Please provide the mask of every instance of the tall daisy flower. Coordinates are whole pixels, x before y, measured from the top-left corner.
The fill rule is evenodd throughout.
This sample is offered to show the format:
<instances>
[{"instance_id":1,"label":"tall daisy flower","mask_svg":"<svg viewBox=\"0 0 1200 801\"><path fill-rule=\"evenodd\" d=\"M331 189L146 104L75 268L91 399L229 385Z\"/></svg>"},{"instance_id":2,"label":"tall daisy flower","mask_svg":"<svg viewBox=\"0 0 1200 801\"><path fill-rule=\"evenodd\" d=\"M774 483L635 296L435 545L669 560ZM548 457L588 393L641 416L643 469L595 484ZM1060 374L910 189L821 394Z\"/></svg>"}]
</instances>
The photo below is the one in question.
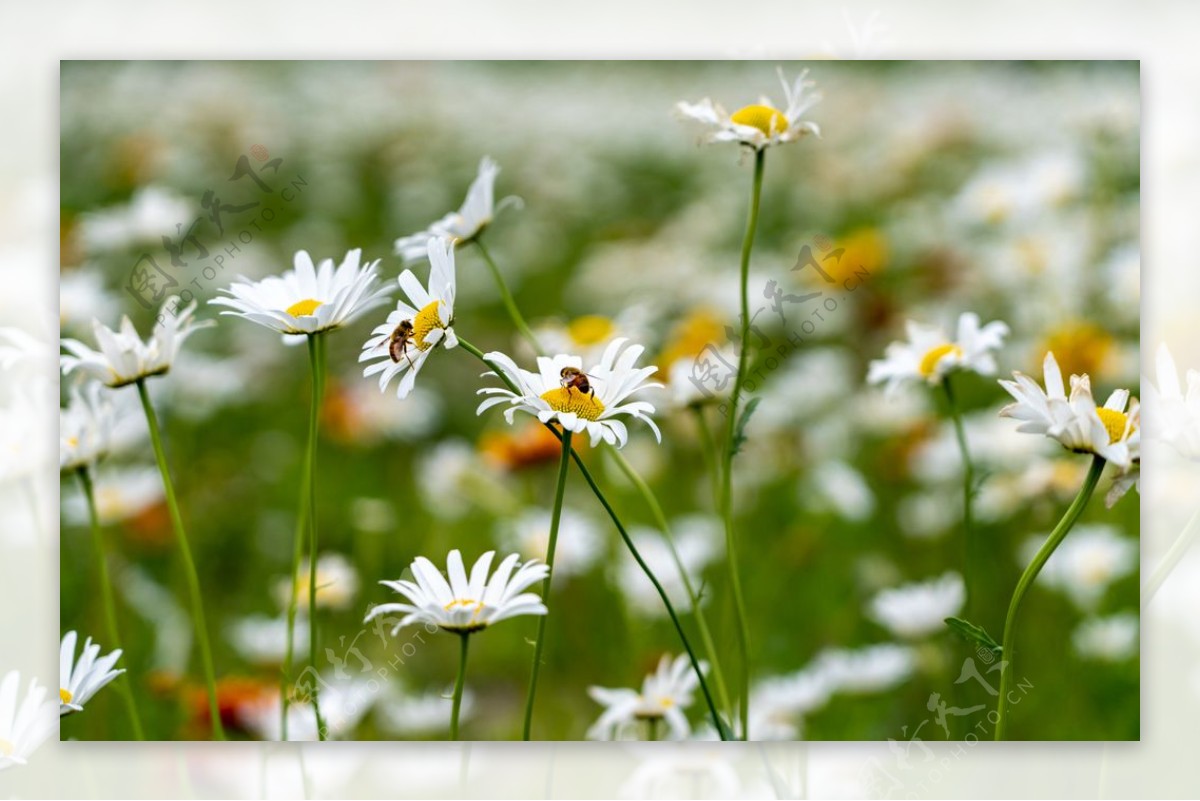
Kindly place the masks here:
<instances>
[{"instance_id":1,"label":"tall daisy flower","mask_svg":"<svg viewBox=\"0 0 1200 801\"><path fill-rule=\"evenodd\" d=\"M907 341L893 342L886 347L884 358L871 361L868 373L868 384L886 383L886 392L891 393L907 381L922 381L935 386L954 370L969 370L985 376L995 375L996 369L994 353L1000 348L1010 329L1003 321L994 321L981 326L979 316L972 312L965 312L959 316L955 338L949 338L941 327L923 325L911 320L906 324Z\"/></svg>"},{"instance_id":2,"label":"tall daisy flower","mask_svg":"<svg viewBox=\"0 0 1200 801\"><path fill-rule=\"evenodd\" d=\"M142 341L128 316L123 317L117 332L97 321L93 321L94 336L100 350L94 350L77 339L62 339L62 347L67 353L61 356L61 369L67 374L78 371L113 388L129 385L149 377L166 374L173 364L184 341L195 331L212 325L211 320L196 324L192 318L197 304L193 302L179 311L179 298L171 297L162 306L150 338Z\"/></svg>"},{"instance_id":3,"label":"tall daisy flower","mask_svg":"<svg viewBox=\"0 0 1200 801\"><path fill-rule=\"evenodd\" d=\"M378 286L377 260L361 265L361 248L349 251L336 268L332 259L326 259L316 266L307 251L298 251L294 257L294 268L278 276L270 276L256 282L243 277L219 291L227 295L210 299L209 304L229 307L220 314L238 316L285 335L311 335L343 327L366 311L386 303L387 288Z\"/></svg>"},{"instance_id":4,"label":"tall daisy flower","mask_svg":"<svg viewBox=\"0 0 1200 801\"><path fill-rule=\"evenodd\" d=\"M454 245L450 240L440 237L430 239L423 245L431 265L428 286L423 286L411 270L405 270L397 281L409 301L400 300L383 325L377 327L363 346L358 362L374 362L365 368L363 375L369 377L378 374L380 390L384 392L394 376L403 374L397 388L397 398L404 399L411 393L418 373L435 347L455 348L459 342L453 328L456 284Z\"/></svg>"},{"instance_id":5,"label":"tall daisy flower","mask_svg":"<svg viewBox=\"0 0 1200 801\"><path fill-rule=\"evenodd\" d=\"M35 678L31 680L24 695L20 696L20 673L14 670L6 673L0 681L0 771L15 766L26 764L29 757L47 738L53 731L56 723L53 714L54 700L46 698L47 688L39 684Z\"/></svg>"},{"instance_id":6,"label":"tall daisy flower","mask_svg":"<svg viewBox=\"0 0 1200 801\"><path fill-rule=\"evenodd\" d=\"M505 418L511 424L516 410L536 416L541 423L557 422L567 431L589 434L593 448L602 440L622 448L629 437L623 417L639 419L646 423L661 443L661 433L652 418L655 406L645 401L625 401L636 392L661 385L646 380L658 370L654 365L635 369L634 365L645 350L639 345L625 346L628 340L618 337L605 350L599 362L585 371L580 357L561 354L537 359L538 369L536 373L519 368L511 358L500 352L487 353L484 358L499 368L519 391L496 387L482 388L478 394L491 396L479 404L477 414L506 403Z\"/></svg>"},{"instance_id":7,"label":"tall daisy flower","mask_svg":"<svg viewBox=\"0 0 1200 801\"><path fill-rule=\"evenodd\" d=\"M595 740L618 739L631 734L639 722L646 722L650 739L657 739L659 723L666 722L668 739L681 740L688 738L691 729L684 711L693 702L693 694L698 685L698 678L686 654L673 658L663 654L654 673L645 676L641 689L589 687L588 692L593 699L604 707L604 711L587 732L587 738Z\"/></svg>"},{"instance_id":8,"label":"tall daisy flower","mask_svg":"<svg viewBox=\"0 0 1200 801\"><path fill-rule=\"evenodd\" d=\"M504 558L494 573L490 572L495 551L486 552L474 564L468 578L460 552L456 548L447 556L447 577L442 574L426 557L417 557L409 567L414 580L403 579L380 582L405 598L406 602L382 604L372 608L363 623L385 615L398 613L404 616L397 620L386 618L383 623L392 623L393 636L406 626L421 623L458 635L460 639L460 662L452 700L450 731L451 739L458 739L458 725L464 690L467 657L470 636L503 620L523 615L546 616L547 608L539 595L525 591L532 585L549 577L549 567L534 560L519 565L519 555L512 554Z\"/></svg>"},{"instance_id":9,"label":"tall daisy flower","mask_svg":"<svg viewBox=\"0 0 1200 801\"><path fill-rule=\"evenodd\" d=\"M75 656L77 636L75 631L69 631L62 639L60 650L60 717L84 710L85 705L98 691L126 670L113 668L122 652L118 649L100 657L101 647L87 639L77 660Z\"/></svg>"},{"instance_id":10,"label":"tall daisy flower","mask_svg":"<svg viewBox=\"0 0 1200 801\"><path fill-rule=\"evenodd\" d=\"M84 385L71 388L68 404L60 410L60 470L64 472L83 469L95 464L109 452L114 420L114 413L111 401L106 397L100 383L89 382Z\"/></svg>"},{"instance_id":11,"label":"tall daisy flower","mask_svg":"<svg viewBox=\"0 0 1200 801\"><path fill-rule=\"evenodd\" d=\"M450 212L423 230L395 240L395 251L407 263L417 261L426 256L426 247L430 240L437 238L446 238L456 245L473 241L493 220L498 212L509 202L518 203L517 198L505 199L498 207L494 200L494 184L500 168L492 158L485 156L480 161L477 176L470 186L462 206L456 211Z\"/></svg>"},{"instance_id":12,"label":"tall daisy flower","mask_svg":"<svg viewBox=\"0 0 1200 801\"><path fill-rule=\"evenodd\" d=\"M803 119L803 115L822 98L812 90L816 83L807 80L808 71L804 70L789 84L780 67L777 71L782 85L785 101L782 110L764 95L757 103L744 106L730 114L718 103L706 98L697 103L679 102L675 108L682 117L702 123L710 129L706 139L710 142L735 142L760 150L766 147L790 142L810 134L820 135L817 123Z\"/></svg>"}]
</instances>

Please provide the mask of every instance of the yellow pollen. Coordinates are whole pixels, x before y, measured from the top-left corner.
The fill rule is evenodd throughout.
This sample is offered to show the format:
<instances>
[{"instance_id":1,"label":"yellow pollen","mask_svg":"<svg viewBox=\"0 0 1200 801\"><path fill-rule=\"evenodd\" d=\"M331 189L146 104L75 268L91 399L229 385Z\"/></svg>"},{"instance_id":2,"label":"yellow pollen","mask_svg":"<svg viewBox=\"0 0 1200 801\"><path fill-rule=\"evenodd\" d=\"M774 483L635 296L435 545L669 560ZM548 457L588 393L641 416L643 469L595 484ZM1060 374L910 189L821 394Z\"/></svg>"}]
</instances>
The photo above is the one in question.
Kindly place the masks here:
<instances>
[{"instance_id":1,"label":"yellow pollen","mask_svg":"<svg viewBox=\"0 0 1200 801\"><path fill-rule=\"evenodd\" d=\"M918 369L921 375L927 378L933 375L941 360L948 355L962 356L962 350L959 346L949 343L930 349L924 356L919 364Z\"/></svg>"},{"instance_id":2,"label":"yellow pollen","mask_svg":"<svg viewBox=\"0 0 1200 801\"><path fill-rule=\"evenodd\" d=\"M1103 407L1098 407L1096 411L1100 419L1104 425L1110 437L1110 444L1115 443L1122 439L1125 434L1126 428L1128 424L1128 417L1125 413Z\"/></svg>"},{"instance_id":3,"label":"yellow pollen","mask_svg":"<svg viewBox=\"0 0 1200 801\"><path fill-rule=\"evenodd\" d=\"M609 318L598 315L585 315L572 320L568 327L568 333L574 342L581 345L593 345L598 344L608 339L614 331L614 324Z\"/></svg>"},{"instance_id":4,"label":"yellow pollen","mask_svg":"<svg viewBox=\"0 0 1200 801\"><path fill-rule=\"evenodd\" d=\"M454 607L459 606L466 608L474 607L477 615L483 608L483 602L471 599L455 599L444 605L445 611L451 611Z\"/></svg>"},{"instance_id":5,"label":"yellow pollen","mask_svg":"<svg viewBox=\"0 0 1200 801\"><path fill-rule=\"evenodd\" d=\"M73 699L73 693L65 688L60 688L59 695L60 693L60 701L65 704L69 704Z\"/></svg>"},{"instance_id":6,"label":"yellow pollen","mask_svg":"<svg viewBox=\"0 0 1200 801\"><path fill-rule=\"evenodd\" d=\"M545 401L556 411L566 413L573 413L586 420L593 421L597 420L605 408L603 403L590 393L585 393L574 387L560 387L549 390L541 395L541 399Z\"/></svg>"},{"instance_id":7,"label":"yellow pollen","mask_svg":"<svg viewBox=\"0 0 1200 801\"><path fill-rule=\"evenodd\" d=\"M299 301L293 304L286 309L286 313L294 317L306 316L310 316L319 306L323 305L323 302L311 298Z\"/></svg>"},{"instance_id":8,"label":"yellow pollen","mask_svg":"<svg viewBox=\"0 0 1200 801\"><path fill-rule=\"evenodd\" d=\"M68 446L72 448L78 447L79 443L79 439L76 437L68 437L67 442Z\"/></svg>"},{"instance_id":9,"label":"yellow pollen","mask_svg":"<svg viewBox=\"0 0 1200 801\"><path fill-rule=\"evenodd\" d=\"M730 120L737 124L756 128L768 136L785 132L789 126L787 118L780 112L772 107L758 104L754 104L743 107L731 115Z\"/></svg>"},{"instance_id":10,"label":"yellow pollen","mask_svg":"<svg viewBox=\"0 0 1200 801\"><path fill-rule=\"evenodd\" d=\"M435 329L444 329L440 316L440 301L435 300L420 309L413 321L413 327L412 340L418 349L425 351L432 345L426 341L426 337Z\"/></svg>"},{"instance_id":11,"label":"yellow pollen","mask_svg":"<svg viewBox=\"0 0 1200 801\"><path fill-rule=\"evenodd\" d=\"M0 738L0 756L8 757L12 755L15 749L12 743L4 738Z\"/></svg>"}]
</instances>

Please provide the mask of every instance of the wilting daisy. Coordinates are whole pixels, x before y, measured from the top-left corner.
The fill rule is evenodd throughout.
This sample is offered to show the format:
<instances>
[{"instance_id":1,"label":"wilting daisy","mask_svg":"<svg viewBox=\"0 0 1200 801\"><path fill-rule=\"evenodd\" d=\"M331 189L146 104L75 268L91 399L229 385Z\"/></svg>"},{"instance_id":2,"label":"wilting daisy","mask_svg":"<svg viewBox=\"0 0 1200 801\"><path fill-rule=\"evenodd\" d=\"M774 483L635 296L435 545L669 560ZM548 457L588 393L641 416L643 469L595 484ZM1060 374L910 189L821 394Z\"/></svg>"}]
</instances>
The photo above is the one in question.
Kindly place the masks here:
<instances>
[{"instance_id":1,"label":"wilting daisy","mask_svg":"<svg viewBox=\"0 0 1200 801\"><path fill-rule=\"evenodd\" d=\"M53 715L54 700L46 698L47 688L32 679L24 695L20 696L20 673L14 670L6 673L0 683L0 772L15 765L24 765L30 756L47 738L54 731L56 720Z\"/></svg>"},{"instance_id":2,"label":"wilting daisy","mask_svg":"<svg viewBox=\"0 0 1200 801\"><path fill-rule=\"evenodd\" d=\"M256 282L243 277L219 291L228 296L213 298L208 303L232 308L220 314L239 316L285 335L308 335L336 329L352 321L364 312L386 303L387 288L378 286L377 261L362 265L360 248L348 252L336 268L332 259L325 259L316 267L307 251L298 251L294 257L294 268L278 276L270 276Z\"/></svg>"},{"instance_id":3,"label":"wilting daisy","mask_svg":"<svg viewBox=\"0 0 1200 801\"><path fill-rule=\"evenodd\" d=\"M119 648L102 657L100 646L87 639L77 661L74 656L77 639L76 631L69 631L62 639L60 650L60 717L84 710L84 706L98 690L126 671L122 669L112 669L122 653Z\"/></svg>"},{"instance_id":4,"label":"wilting daisy","mask_svg":"<svg viewBox=\"0 0 1200 801\"><path fill-rule=\"evenodd\" d=\"M886 391L890 393L909 379L937 384L951 371L961 369L970 370L983 375L992 375L997 371L993 353L1000 348L1010 329L1003 321L993 321L981 327L978 315L967 311L959 316L955 339L949 338L941 327L924 325L910 320L906 325L908 340L889 344L885 351L885 358L871 361L867 379L870 384L886 383Z\"/></svg>"},{"instance_id":5,"label":"wilting daisy","mask_svg":"<svg viewBox=\"0 0 1200 801\"><path fill-rule=\"evenodd\" d=\"M480 163L477 176L469 188L466 199L458 211L450 212L424 230L411 235L399 238L395 242L395 251L406 263L419 260L427 254L426 245L434 238L445 238L455 245L466 243L476 238L510 199L504 199L498 208L494 201L494 183L500 168L494 160L485 156ZM520 202L512 197L511 202Z\"/></svg>"},{"instance_id":6,"label":"wilting daisy","mask_svg":"<svg viewBox=\"0 0 1200 801\"><path fill-rule=\"evenodd\" d=\"M577 433L588 432L593 447L603 440L618 447L624 446L628 437L625 423L617 418L624 416L644 420L661 442L661 433L651 417L655 408L646 401L623 402L637 391L662 385L645 381L658 370L653 366L634 368L634 364L645 350L640 344L625 348L626 338L617 338L607 347L598 364L584 371L581 359L575 356L538 357L538 373L530 372L518 367L511 358L500 352L487 353L484 358L497 366L518 387L519 393L496 387L480 389L478 394L495 396L483 401L477 409L477 415L494 406L506 403L505 418L511 424L517 410L536 416L541 423L558 422L564 429Z\"/></svg>"},{"instance_id":7,"label":"wilting daisy","mask_svg":"<svg viewBox=\"0 0 1200 801\"><path fill-rule=\"evenodd\" d=\"M910 639L923 637L945 628L944 619L959 614L965 599L965 590L962 577L956 573L950 572L938 578L926 581L883 590L873 597L868 608L870 616L896 636Z\"/></svg>"},{"instance_id":8,"label":"wilting daisy","mask_svg":"<svg viewBox=\"0 0 1200 801\"><path fill-rule=\"evenodd\" d=\"M661 657L655 672L645 677L640 691L626 688L617 689L594 686L588 688L589 695L606 709L587 732L587 738L595 740L620 739L631 734L639 721L646 721L655 733L659 721L666 721L668 738L678 740L686 739L690 732L690 727L684 711L693 702L693 694L698 686L698 678L686 653L673 658L665 654ZM702 661L701 669L707 669Z\"/></svg>"},{"instance_id":9,"label":"wilting daisy","mask_svg":"<svg viewBox=\"0 0 1200 801\"><path fill-rule=\"evenodd\" d=\"M362 372L365 377L379 374L380 391L384 391L394 376L404 373L399 383L397 397L403 399L412 391L417 374L435 347L455 348L459 342L453 328L456 289L455 260L452 241L442 238L429 239L426 248L430 263L429 288L424 287L410 270L406 270L399 276L398 283L410 302L400 300L383 325L375 328L370 339L364 343L358 362L375 361Z\"/></svg>"},{"instance_id":10,"label":"wilting daisy","mask_svg":"<svg viewBox=\"0 0 1200 801\"><path fill-rule=\"evenodd\" d=\"M1159 348L1156 356L1157 383L1148 383L1150 389L1146 397L1147 417L1147 427L1155 438L1169 443L1186 458L1200 462L1200 372L1190 368L1186 373L1186 395L1181 387L1179 375L1175 362L1165 342Z\"/></svg>"},{"instance_id":11,"label":"wilting daisy","mask_svg":"<svg viewBox=\"0 0 1200 801\"><path fill-rule=\"evenodd\" d=\"M1131 402L1129 390L1115 390L1109 397L1103 407L1097 407L1092 395L1089 377L1072 375L1070 397L1066 395L1061 371L1052 353L1047 352L1044 362L1045 391L1031 378L1014 371L1014 380L1003 380L999 382L1017 401L1001 409L1000 415L1021 421L1018 431L1045 435L1058 441L1069 450L1100 456L1124 471L1140 456L1139 406L1136 397Z\"/></svg>"},{"instance_id":12,"label":"wilting daisy","mask_svg":"<svg viewBox=\"0 0 1200 801\"><path fill-rule=\"evenodd\" d=\"M60 471L76 470L93 465L108 453L113 425L113 406L98 383L90 382L84 386L71 388L68 405L60 410Z\"/></svg>"},{"instance_id":13,"label":"wilting daisy","mask_svg":"<svg viewBox=\"0 0 1200 801\"><path fill-rule=\"evenodd\" d=\"M719 104L707 98L695 104L684 102L677 103L676 109L683 117L703 123L712 129L707 138L711 142L737 142L757 149L792 141L809 134L820 134L816 123L802 119L802 115L820 100L820 95L811 91L815 84L807 79L808 70L802 71L790 85L780 68L778 72L785 98L785 105L782 111L773 105L769 98L761 97L758 103L747 105L730 114Z\"/></svg>"},{"instance_id":14,"label":"wilting daisy","mask_svg":"<svg viewBox=\"0 0 1200 801\"><path fill-rule=\"evenodd\" d=\"M68 352L61 357L61 366L64 373L70 373L77 370L113 388L125 386L151 376L166 374L170 369L184 341L195 331L213 324L209 321L194 324L192 316L196 308L195 302L179 310L179 298L172 297L167 299L161 308L150 339L142 341L128 316L123 317L118 331L114 331L98 321L93 321L94 335L100 350L94 350L74 338L62 340L62 348Z\"/></svg>"}]
</instances>

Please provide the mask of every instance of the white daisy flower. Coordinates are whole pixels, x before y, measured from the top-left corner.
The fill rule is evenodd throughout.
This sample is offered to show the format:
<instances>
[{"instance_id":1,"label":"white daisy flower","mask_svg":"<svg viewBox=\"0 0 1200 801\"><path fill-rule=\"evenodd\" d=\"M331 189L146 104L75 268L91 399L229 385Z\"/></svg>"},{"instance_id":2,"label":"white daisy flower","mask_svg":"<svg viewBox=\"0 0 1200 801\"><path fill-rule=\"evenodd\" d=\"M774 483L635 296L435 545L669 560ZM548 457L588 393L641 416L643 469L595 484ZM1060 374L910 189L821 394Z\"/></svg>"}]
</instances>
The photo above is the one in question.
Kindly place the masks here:
<instances>
[{"instance_id":1,"label":"white daisy flower","mask_svg":"<svg viewBox=\"0 0 1200 801\"><path fill-rule=\"evenodd\" d=\"M595 701L606 708L587 732L588 739L597 740L619 739L630 734L639 721L666 721L668 738L674 740L686 740L691 730L684 711L693 702L693 694L700 682L686 653L673 658L665 654L661 658L655 672L645 677L640 691L626 688L588 687L588 693ZM706 670L705 663L701 662L701 669Z\"/></svg>"},{"instance_id":2,"label":"white daisy flower","mask_svg":"<svg viewBox=\"0 0 1200 801\"><path fill-rule=\"evenodd\" d=\"M1156 360L1157 383L1147 382L1150 388L1146 397L1147 417L1147 427L1153 438L1170 443L1183 457L1200 462L1200 372L1190 368L1186 373L1187 390L1185 395L1181 387L1178 369L1167 346L1164 342L1159 347Z\"/></svg>"},{"instance_id":3,"label":"white daisy flower","mask_svg":"<svg viewBox=\"0 0 1200 801\"><path fill-rule=\"evenodd\" d=\"M89 382L82 387L71 387L68 405L60 410L60 470L67 471L88 467L95 464L109 452L114 421L114 408L99 383Z\"/></svg>"},{"instance_id":4,"label":"white daisy flower","mask_svg":"<svg viewBox=\"0 0 1200 801\"><path fill-rule=\"evenodd\" d=\"M813 668L823 674L835 692L850 694L870 693L890 690L907 680L914 672L917 662L915 650L908 646L892 643L883 643L856 649L837 649L827 650L819 654Z\"/></svg>"},{"instance_id":5,"label":"white daisy flower","mask_svg":"<svg viewBox=\"0 0 1200 801\"><path fill-rule=\"evenodd\" d=\"M408 737L419 735L441 735L451 713L452 699L449 694L426 692L421 694L411 694L401 693L396 696L382 700L378 705L377 718L381 729L393 735ZM474 710L475 701L474 694L469 689L465 689L461 702L460 720L469 720Z\"/></svg>"},{"instance_id":6,"label":"white daisy flower","mask_svg":"<svg viewBox=\"0 0 1200 801\"><path fill-rule=\"evenodd\" d=\"M242 276L228 287L218 290L229 296L213 298L208 303L232 308L220 314L239 316L285 335L308 335L336 329L351 322L363 313L386 303L387 288L378 286L377 261L361 265L361 248L349 251L336 268L332 259L325 259L316 267L307 251L298 251L294 257L294 268L278 276L270 276L256 282Z\"/></svg>"},{"instance_id":7,"label":"white daisy flower","mask_svg":"<svg viewBox=\"0 0 1200 801\"><path fill-rule=\"evenodd\" d=\"M757 149L793 141L809 134L820 135L817 123L802 119L802 115L821 99L820 95L810 91L816 84L807 80L806 69L789 85L780 67L777 71L782 84L786 103L783 111L775 107L769 98L761 97L758 103L745 106L730 114L719 104L707 98L695 104L681 102L676 105L677 112L684 117L703 123L712 129L707 138L711 142L737 142Z\"/></svg>"},{"instance_id":8,"label":"white daisy flower","mask_svg":"<svg viewBox=\"0 0 1200 801\"><path fill-rule=\"evenodd\" d=\"M452 241L442 238L434 238L427 241L426 249L431 268L427 290L410 270L405 270L397 281L410 302L400 300L383 325L374 329L371 338L364 343L358 362L377 361L364 369L364 377L379 374L379 389L384 392L393 377L402 373L396 396L402 400L410 394L419 371L436 346L455 348L459 342L453 328L456 290L455 258Z\"/></svg>"},{"instance_id":9,"label":"white daisy flower","mask_svg":"<svg viewBox=\"0 0 1200 801\"><path fill-rule=\"evenodd\" d=\"M80 238L85 248L96 251L109 251L146 243L159 243L163 235L173 232L181 221L192 219L195 213L193 202L162 187L148 186L139 189L127 203L83 215L79 225Z\"/></svg>"},{"instance_id":10,"label":"white daisy flower","mask_svg":"<svg viewBox=\"0 0 1200 801\"><path fill-rule=\"evenodd\" d=\"M126 670L112 668L123 653L118 649L100 658L100 646L87 639L77 661L75 655L77 636L75 631L69 631L62 639L60 650L60 717L84 710L84 706L98 691Z\"/></svg>"},{"instance_id":11,"label":"white daisy flower","mask_svg":"<svg viewBox=\"0 0 1200 801\"><path fill-rule=\"evenodd\" d=\"M318 700L326 740L351 739L355 729L373 706L378 689L372 690L367 680L354 679L340 681L330 675L317 678L322 687ZM234 714L241 726L264 741L278 741L282 739L280 698L278 691L267 691L235 709ZM288 728L288 740L295 742L311 742L320 740L315 712L311 703L290 703L287 710Z\"/></svg>"},{"instance_id":12,"label":"white daisy flower","mask_svg":"<svg viewBox=\"0 0 1200 801\"><path fill-rule=\"evenodd\" d=\"M240 618L228 628L228 639L238 653L247 661L254 664L274 667L284 664L287 652L287 634L288 624L286 616L274 617L257 615ZM306 618L297 616L293 630L293 658L308 650L309 624Z\"/></svg>"},{"instance_id":13,"label":"white daisy flower","mask_svg":"<svg viewBox=\"0 0 1200 801\"><path fill-rule=\"evenodd\" d=\"M121 387L151 376L166 374L173 364L184 341L195 331L213 325L212 320L194 324L192 316L196 308L195 301L180 311L178 298L170 297L162 306L150 339L142 341L128 316L123 317L118 331L114 331L94 319L93 324L94 335L100 351L93 350L76 339L62 339L62 348L68 352L61 356L61 366L64 374L77 370L113 388Z\"/></svg>"},{"instance_id":14,"label":"white daisy flower","mask_svg":"<svg viewBox=\"0 0 1200 801\"><path fill-rule=\"evenodd\" d=\"M1001 347L1010 329L1003 321L993 321L981 327L978 315L967 311L959 316L956 337L951 341L940 326L927 326L908 320L906 327L908 341L890 343L885 350L885 358L871 361L867 379L869 384L886 383L886 391L891 394L903 383L911 379L937 384L952 370L963 369L990 376L997 372L993 352Z\"/></svg>"},{"instance_id":15,"label":"white daisy flower","mask_svg":"<svg viewBox=\"0 0 1200 801\"><path fill-rule=\"evenodd\" d=\"M1077 627L1072 635L1072 643L1077 654L1086 659L1110 662L1119 662L1137 656L1139 644L1139 617L1132 613L1121 613L1112 616L1088 618Z\"/></svg>"},{"instance_id":16,"label":"white daisy flower","mask_svg":"<svg viewBox=\"0 0 1200 801\"><path fill-rule=\"evenodd\" d=\"M603 548L603 538L597 525L591 518L567 508L562 508L555 557L555 575L562 578L587 572L595 563ZM552 515L551 509L534 508L523 511L514 518L506 518L500 525L498 541L502 546L527 556L544 560L547 552Z\"/></svg>"},{"instance_id":17,"label":"white daisy flower","mask_svg":"<svg viewBox=\"0 0 1200 801\"><path fill-rule=\"evenodd\" d=\"M407 263L418 261L427 254L426 246L433 238L446 238L454 245L463 244L476 238L492 221L498 212L508 203L520 203L516 198L505 198L498 207L494 201L494 183L500 168L494 160L486 156L481 159L477 175L469 188L466 199L458 211L450 212L424 230L411 235L399 238L394 242L395 251Z\"/></svg>"},{"instance_id":18,"label":"white daisy flower","mask_svg":"<svg viewBox=\"0 0 1200 801\"><path fill-rule=\"evenodd\" d=\"M165 494L160 473L156 467L143 466L115 467L107 465L94 477L94 487L97 515L102 525L110 525L134 518L154 507L163 503ZM76 488L72 488L63 500L63 519L73 525L86 525L88 521L88 510L83 493Z\"/></svg>"},{"instance_id":19,"label":"white daisy flower","mask_svg":"<svg viewBox=\"0 0 1200 801\"><path fill-rule=\"evenodd\" d=\"M873 597L868 606L869 616L896 636L909 639L918 639L945 629L944 619L959 614L965 600L965 587L961 576L956 573L949 572L940 577L926 581L883 590Z\"/></svg>"},{"instance_id":20,"label":"white daisy flower","mask_svg":"<svg viewBox=\"0 0 1200 801\"><path fill-rule=\"evenodd\" d=\"M53 715L54 700L46 698L47 688L32 679L23 697L19 697L20 673L14 670L6 673L0 683L0 771L18 765L24 765L33 752L45 741L54 730L56 721Z\"/></svg>"},{"instance_id":21,"label":"white daisy flower","mask_svg":"<svg viewBox=\"0 0 1200 801\"><path fill-rule=\"evenodd\" d=\"M318 556L316 576L316 604L319 609L343 610L349 606L358 590L360 577L351 562L341 553L323 553ZM310 570L307 555L297 575L295 585L298 595L298 608L304 615L308 613L310 586ZM294 581L285 577L278 581L275 588L275 595L280 607L286 609L290 602Z\"/></svg>"},{"instance_id":22,"label":"white daisy flower","mask_svg":"<svg viewBox=\"0 0 1200 801\"><path fill-rule=\"evenodd\" d=\"M825 706L830 699L835 688L824 671L810 667L789 675L768 678L756 684L751 694L749 724L749 739L760 741L784 741L797 739L800 734L800 722L804 716Z\"/></svg>"},{"instance_id":23,"label":"white daisy flower","mask_svg":"<svg viewBox=\"0 0 1200 801\"><path fill-rule=\"evenodd\" d=\"M634 364L644 351L642 346L634 345L622 350L627 340L619 337L606 348L598 364L584 371L580 357L559 354L553 357L539 357L537 373L520 369L511 358L500 352L487 353L484 358L497 365L520 390L519 395L506 388L482 388L477 394L495 396L483 401L476 411L479 415L493 406L508 403L504 418L512 425L514 412L519 410L534 415L541 423L558 422L564 429L577 433L589 433L593 448L602 440L622 448L628 440L627 428L618 417L627 416L642 420L650 426L659 442L662 435L650 416L654 411L653 405L644 401L623 402L636 391L663 386L645 381L658 370L653 366L634 368Z\"/></svg>"},{"instance_id":24,"label":"white daisy flower","mask_svg":"<svg viewBox=\"0 0 1200 801\"><path fill-rule=\"evenodd\" d=\"M1066 395L1061 371L1052 353L1047 352L1044 362L1045 391L1031 378L1014 371L1014 380L1002 380L998 382L1017 400L1000 411L1001 416L1013 418L1023 422L1016 430L1026 433L1042 434L1058 441L1070 451L1099 455L1125 472L1140 455L1140 418L1138 401L1125 389L1116 390L1111 394L1103 407L1097 407L1092 395L1089 377L1072 375L1070 379L1071 393Z\"/></svg>"},{"instance_id":25,"label":"white daisy flower","mask_svg":"<svg viewBox=\"0 0 1200 801\"><path fill-rule=\"evenodd\" d=\"M379 582L405 597L409 602L380 604L371 609L364 622L386 614L401 613L406 615L393 626L393 636L402 627L416 623L433 624L445 631L463 634L476 632L505 619L521 615L546 615L548 609L537 594L524 590L547 577L550 568L534 559L519 565L519 554L508 555L489 577L489 572L495 551L486 552L475 563L468 579L460 552L455 548L447 557L448 580L426 557L416 557L410 568L415 581L403 580Z\"/></svg>"}]
</instances>

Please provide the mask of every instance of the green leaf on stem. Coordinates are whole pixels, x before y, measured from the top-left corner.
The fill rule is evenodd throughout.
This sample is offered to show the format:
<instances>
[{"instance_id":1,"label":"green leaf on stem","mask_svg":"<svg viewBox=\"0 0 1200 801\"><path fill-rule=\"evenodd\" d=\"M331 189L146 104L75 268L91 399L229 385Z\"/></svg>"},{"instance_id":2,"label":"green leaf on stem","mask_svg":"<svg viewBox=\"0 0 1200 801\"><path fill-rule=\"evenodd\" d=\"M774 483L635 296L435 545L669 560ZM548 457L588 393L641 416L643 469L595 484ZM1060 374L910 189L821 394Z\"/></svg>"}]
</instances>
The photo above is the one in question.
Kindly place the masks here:
<instances>
[{"instance_id":1,"label":"green leaf on stem","mask_svg":"<svg viewBox=\"0 0 1200 801\"><path fill-rule=\"evenodd\" d=\"M962 619L954 617L949 617L944 620L950 629L965 640L982 646L988 649L998 656L1002 653L1002 646L997 642L981 627Z\"/></svg>"},{"instance_id":2,"label":"green leaf on stem","mask_svg":"<svg viewBox=\"0 0 1200 801\"><path fill-rule=\"evenodd\" d=\"M731 444L731 457L737 454L746 440L745 430L752 415L756 409L762 397L754 397L748 401L741 414L737 422L735 429L734 437Z\"/></svg>"}]
</instances>

